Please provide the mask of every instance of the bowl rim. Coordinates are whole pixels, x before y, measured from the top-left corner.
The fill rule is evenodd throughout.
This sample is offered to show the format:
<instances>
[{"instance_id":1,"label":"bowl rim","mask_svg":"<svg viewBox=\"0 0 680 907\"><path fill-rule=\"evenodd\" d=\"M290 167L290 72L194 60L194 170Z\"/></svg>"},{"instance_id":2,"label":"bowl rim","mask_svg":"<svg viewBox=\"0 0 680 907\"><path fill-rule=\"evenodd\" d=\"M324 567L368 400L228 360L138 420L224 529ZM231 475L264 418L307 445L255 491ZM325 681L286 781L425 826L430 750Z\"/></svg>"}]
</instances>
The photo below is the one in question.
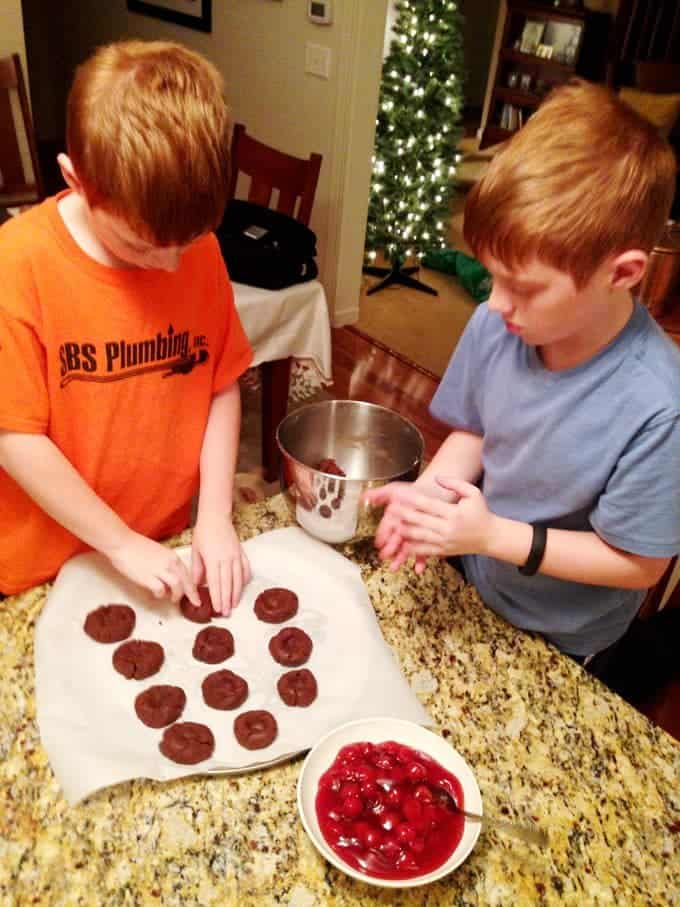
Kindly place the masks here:
<instances>
[{"instance_id":1,"label":"bowl rim","mask_svg":"<svg viewBox=\"0 0 680 907\"><path fill-rule=\"evenodd\" d=\"M281 454L300 467L307 469L319 475L340 479L346 482L387 482L393 480L414 468L422 461L425 454L425 439L419 428L410 420L395 410L385 406L367 401L346 399L330 399L304 404L291 412L286 414L279 423L276 430L276 443ZM406 468L390 475L361 478L338 476L332 473L326 473L311 466L294 457L283 445L280 436L282 426L305 409L321 408L339 404L346 404L357 405L383 411L397 417L409 426L415 434L420 444L420 454L412 459Z\"/></svg>"},{"instance_id":2,"label":"bowl rim","mask_svg":"<svg viewBox=\"0 0 680 907\"><path fill-rule=\"evenodd\" d=\"M481 794L474 773L465 759L445 738L423 726L407 720L382 716L362 718L339 725L320 738L308 753L302 765L297 781L297 803L299 816L308 836L320 854L337 868L356 880L375 886L395 889L422 886L443 878L463 863L475 847L481 830L480 823L464 824L463 836L454 851L444 863L430 872L408 879L384 879L359 872L339 857L310 823L304 801L306 788L311 782L305 781L319 752L336 737L341 737L328 764L321 770L320 775L330 766L340 747L363 739L359 731L371 729L375 733L383 723L391 729L383 735L383 739L393 739L421 750L441 762L441 757L430 752L424 744L415 743L411 738L400 740L394 729L402 731L407 735L415 734L426 741L434 739L437 747L449 751L448 755L461 764L455 771L463 770L467 777L459 778L466 795L466 807L483 815ZM471 831L467 835L466 828Z\"/></svg>"}]
</instances>

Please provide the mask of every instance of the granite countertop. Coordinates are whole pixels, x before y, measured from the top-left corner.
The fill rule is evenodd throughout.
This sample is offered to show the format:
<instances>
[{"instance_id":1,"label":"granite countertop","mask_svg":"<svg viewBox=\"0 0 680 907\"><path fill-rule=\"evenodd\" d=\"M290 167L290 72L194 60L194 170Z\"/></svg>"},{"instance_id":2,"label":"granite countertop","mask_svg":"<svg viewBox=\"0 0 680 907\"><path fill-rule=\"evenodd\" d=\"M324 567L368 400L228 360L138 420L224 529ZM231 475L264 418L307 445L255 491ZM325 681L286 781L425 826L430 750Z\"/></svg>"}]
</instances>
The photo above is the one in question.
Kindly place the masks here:
<instances>
[{"instance_id":1,"label":"granite countertop","mask_svg":"<svg viewBox=\"0 0 680 907\"><path fill-rule=\"evenodd\" d=\"M1 603L0 610L0 905L177 905L345 907L352 905L584 905L676 905L680 896L679 838L670 828L680 820L680 745L579 668L540 640L515 630L496 617L446 563L429 567L421 578L406 570L393 575L379 563L369 540L340 549L360 566L386 641L395 649L405 675L436 722L437 729L466 758L475 771L487 813L522 820L532 816L549 833L549 850L542 851L495 832L484 833L461 868L439 883L399 892L354 881L321 858L307 837L296 811L296 785L301 759L262 772L236 777L194 777L167 783L136 781L101 791L72 809L64 801L41 746L35 719L33 632L49 587L42 586ZM290 523L284 502L279 496L243 509L236 518L242 539ZM187 532L175 542L187 544Z\"/></svg>"}]
</instances>

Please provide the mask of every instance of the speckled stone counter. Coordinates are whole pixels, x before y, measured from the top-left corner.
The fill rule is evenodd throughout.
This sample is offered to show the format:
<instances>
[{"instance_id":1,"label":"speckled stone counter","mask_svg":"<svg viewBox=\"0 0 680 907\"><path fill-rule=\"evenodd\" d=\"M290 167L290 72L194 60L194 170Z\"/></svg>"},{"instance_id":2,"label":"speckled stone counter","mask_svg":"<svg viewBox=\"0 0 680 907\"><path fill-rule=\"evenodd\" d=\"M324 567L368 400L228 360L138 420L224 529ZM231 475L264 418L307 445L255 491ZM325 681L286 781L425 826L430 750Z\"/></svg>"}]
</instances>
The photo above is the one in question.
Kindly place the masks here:
<instances>
[{"instance_id":1,"label":"speckled stone counter","mask_svg":"<svg viewBox=\"0 0 680 907\"><path fill-rule=\"evenodd\" d=\"M463 867L437 884L398 892L353 881L322 859L309 841L296 813L295 788L301 760L242 777L196 777L164 784L139 780L100 792L73 809L65 804L41 746L35 721L33 632L48 589L47 585L0 603L0 905L137 905L246 907L282 904L297 907L368 905L585 905L668 905L680 903L680 837L669 829L680 820L680 746L565 657L497 619L446 563L431 567L419 578L410 570L391 575L376 559L370 541L341 549L360 565L384 635L399 657L402 668L443 734L468 760L476 774L487 813L520 819L532 817L549 833L550 845L544 852L498 833L485 832ZM243 539L290 522L281 497L243 509L236 520Z\"/></svg>"}]
</instances>

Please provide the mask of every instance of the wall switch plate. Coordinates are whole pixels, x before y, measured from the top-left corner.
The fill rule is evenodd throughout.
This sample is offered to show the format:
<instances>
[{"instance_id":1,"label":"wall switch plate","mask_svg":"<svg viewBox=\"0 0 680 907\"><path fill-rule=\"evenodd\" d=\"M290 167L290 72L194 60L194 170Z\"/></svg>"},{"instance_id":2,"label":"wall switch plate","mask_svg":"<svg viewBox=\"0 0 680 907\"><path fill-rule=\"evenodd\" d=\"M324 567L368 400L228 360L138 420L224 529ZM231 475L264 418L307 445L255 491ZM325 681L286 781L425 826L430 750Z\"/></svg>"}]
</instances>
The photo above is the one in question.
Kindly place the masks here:
<instances>
[{"instance_id":1,"label":"wall switch plate","mask_svg":"<svg viewBox=\"0 0 680 907\"><path fill-rule=\"evenodd\" d=\"M308 0L308 18L316 24L323 25L330 25L332 22L332 13L331 0Z\"/></svg>"},{"instance_id":2,"label":"wall switch plate","mask_svg":"<svg viewBox=\"0 0 680 907\"><path fill-rule=\"evenodd\" d=\"M305 72L310 73L325 79L329 79L330 75L331 59L331 49L325 46L307 42L305 46Z\"/></svg>"}]
</instances>

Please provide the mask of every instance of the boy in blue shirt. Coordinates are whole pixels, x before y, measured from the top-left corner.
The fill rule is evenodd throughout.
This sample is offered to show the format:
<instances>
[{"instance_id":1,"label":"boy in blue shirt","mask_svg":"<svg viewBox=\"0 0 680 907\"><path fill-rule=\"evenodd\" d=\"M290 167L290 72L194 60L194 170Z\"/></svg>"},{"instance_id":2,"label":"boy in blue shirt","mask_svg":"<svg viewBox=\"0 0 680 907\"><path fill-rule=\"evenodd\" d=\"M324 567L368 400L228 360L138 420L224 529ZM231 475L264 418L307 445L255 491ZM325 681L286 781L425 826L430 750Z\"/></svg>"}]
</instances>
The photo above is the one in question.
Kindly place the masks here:
<instances>
[{"instance_id":1,"label":"boy in blue shirt","mask_svg":"<svg viewBox=\"0 0 680 907\"><path fill-rule=\"evenodd\" d=\"M680 352L631 294L644 274L648 256L666 223L675 185L675 162L671 149L654 129L605 88L577 81L557 89L492 162L486 175L467 197L464 237L493 276L493 293L471 318L432 402L431 413L454 429L414 485L392 484L365 494L370 503L388 505L375 538L381 554L396 569L412 556L420 573L428 556L461 556L463 570L486 604L517 627L542 634L558 648L582 661L616 644L631 623L649 587L657 582L680 547Z\"/></svg>"}]
</instances>

